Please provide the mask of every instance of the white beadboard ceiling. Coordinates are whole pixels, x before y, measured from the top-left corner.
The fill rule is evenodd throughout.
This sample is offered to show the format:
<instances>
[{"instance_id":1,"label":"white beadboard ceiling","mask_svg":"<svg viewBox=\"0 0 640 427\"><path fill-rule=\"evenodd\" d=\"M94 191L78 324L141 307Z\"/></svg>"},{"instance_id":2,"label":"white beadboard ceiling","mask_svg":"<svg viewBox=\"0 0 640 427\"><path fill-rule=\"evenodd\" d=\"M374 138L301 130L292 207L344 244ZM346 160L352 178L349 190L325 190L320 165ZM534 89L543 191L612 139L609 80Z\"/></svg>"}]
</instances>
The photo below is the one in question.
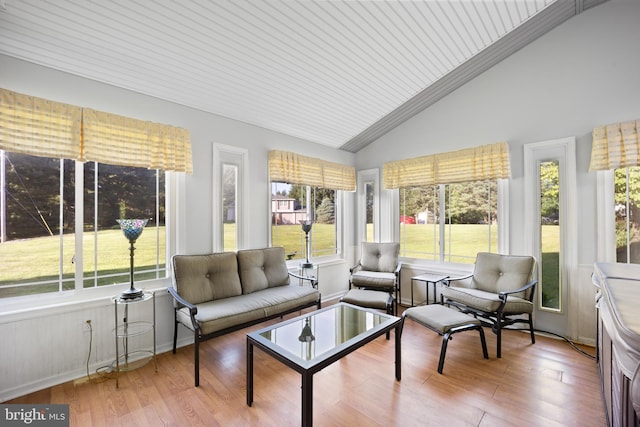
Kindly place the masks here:
<instances>
[{"instance_id":1,"label":"white beadboard ceiling","mask_svg":"<svg viewBox=\"0 0 640 427\"><path fill-rule=\"evenodd\" d=\"M0 0L0 53L99 81L329 146L355 152L522 47L583 10L606 0L432 0L416 1L210 0L161 1L142 0Z\"/></svg>"}]
</instances>

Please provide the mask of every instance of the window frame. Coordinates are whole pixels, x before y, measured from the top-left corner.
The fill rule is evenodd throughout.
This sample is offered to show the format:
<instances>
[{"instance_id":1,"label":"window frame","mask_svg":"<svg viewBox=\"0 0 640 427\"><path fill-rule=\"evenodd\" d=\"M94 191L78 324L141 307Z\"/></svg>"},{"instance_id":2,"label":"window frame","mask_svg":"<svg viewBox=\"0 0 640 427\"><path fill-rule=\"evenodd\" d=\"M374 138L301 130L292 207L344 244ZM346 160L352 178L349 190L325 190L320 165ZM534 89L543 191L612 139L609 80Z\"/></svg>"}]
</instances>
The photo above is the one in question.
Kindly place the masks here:
<instances>
[{"instance_id":1,"label":"window frame","mask_svg":"<svg viewBox=\"0 0 640 427\"><path fill-rule=\"evenodd\" d=\"M601 262L617 263L616 232L616 218L614 209L615 203L615 169L609 170L600 170L596 172L596 192L597 238L597 259Z\"/></svg>"},{"instance_id":2,"label":"window frame","mask_svg":"<svg viewBox=\"0 0 640 427\"><path fill-rule=\"evenodd\" d=\"M509 253L509 179L496 179L497 189L497 207L498 225L497 248L494 249L499 253ZM470 264L456 262L446 261L447 253L443 252L449 250L441 238L439 241L437 259L418 258L402 256L402 249L400 257L404 260L414 260L420 263L429 264L467 266ZM396 241L400 241L400 208L400 192L402 188L386 191L393 191L392 203L393 207L393 228ZM437 184L436 186L439 193L439 201L438 209L442 217L446 211L445 188L446 184ZM447 223L439 224L440 233L446 230Z\"/></svg>"},{"instance_id":3,"label":"window frame","mask_svg":"<svg viewBox=\"0 0 640 427\"><path fill-rule=\"evenodd\" d=\"M230 164L237 166L236 211L236 250L248 248L249 224L248 216L249 198L249 192L247 188L249 181L249 167L248 150L237 147L214 142L213 147L212 212L212 248L214 252L220 252L224 250L224 221L222 209L223 185L223 165Z\"/></svg>"},{"instance_id":4,"label":"window frame","mask_svg":"<svg viewBox=\"0 0 640 427\"><path fill-rule=\"evenodd\" d=\"M335 193L334 202L336 237L336 254L310 257L310 262L317 264L328 263L342 259L344 252L344 213L345 205L344 200L346 191L332 189ZM268 180L268 196L269 204L267 224L268 224L268 242L269 246L273 246L272 220L273 216L272 189L272 185L275 181ZM296 258L297 259L287 260L287 266L291 269L298 268L302 259ZM310 187L314 186L306 185L308 193ZM313 239L313 227L311 233L311 239ZM301 227L299 233L303 233Z\"/></svg>"},{"instance_id":5,"label":"window frame","mask_svg":"<svg viewBox=\"0 0 640 427\"><path fill-rule=\"evenodd\" d=\"M578 231L576 218L578 217L576 150L576 138L571 137L528 143L523 145L524 175L523 194L536 194L536 197L524 197L523 245L521 249L523 253L532 254L540 264L540 210L539 165L541 161L557 160L559 164L560 204L559 221L561 225L560 234L560 258L561 306L559 310L541 307L541 299L537 289L534 313L537 323L541 328L556 333L566 332L571 336L576 336L578 329L578 319L570 313L578 313L579 289L577 281L578 246L569 242L578 242ZM536 287L543 286L540 280L540 269L536 269L539 281Z\"/></svg>"},{"instance_id":6,"label":"window frame","mask_svg":"<svg viewBox=\"0 0 640 427\"><path fill-rule=\"evenodd\" d=\"M86 301L117 294L129 286L128 280L124 282L111 285L84 287L85 277L83 277L83 252L82 239L74 238L74 285L72 289L2 298L2 307L0 313L8 312L18 309L34 309L52 305ZM180 173L159 170L165 174L165 276L140 281L145 289L151 289L166 288L171 282L172 267L170 260L177 250L178 234L176 222L176 217L180 214L177 207L185 204L178 202L178 196L184 199L184 192L177 191L179 186L184 187L184 173ZM84 233L84 215L83 208L85 203L79 203L79 200L84 202L83 185L74 185L74 199L76 207L81 205L81 209L75 211L74 234L79 230ZM73 160L75 167L75 182L84 183L84 162Z\"/></svg>"},{"instance_id":7,"label":"window frame","mask_svg":"<svg viewBox=\"0 0 640 427\"><path fill-rule=\"evenodd\" d=\"M363 170L357 172L357 225L357 242L368 241L379 242L380 236L380 189L379 168ZM366 186L369 184L373 185L373 235L370 240L366 230L367 223L366 221L367 215L367 201Z\"/></svg>"}]
</instances>

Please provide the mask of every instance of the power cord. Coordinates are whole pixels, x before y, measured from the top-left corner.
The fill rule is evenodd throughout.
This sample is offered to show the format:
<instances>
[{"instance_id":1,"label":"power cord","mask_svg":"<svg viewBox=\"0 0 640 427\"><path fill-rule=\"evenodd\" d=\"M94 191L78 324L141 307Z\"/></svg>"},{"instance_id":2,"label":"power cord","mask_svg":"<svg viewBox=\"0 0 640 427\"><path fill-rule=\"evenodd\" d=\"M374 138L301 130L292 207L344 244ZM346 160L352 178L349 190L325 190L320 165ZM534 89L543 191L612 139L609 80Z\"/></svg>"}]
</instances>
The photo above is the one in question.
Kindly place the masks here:
<instances>
[{"instance_id":1,"label":"power cord","mask_svg":"<svg viewBox=\"0 0 640 427\"><path fill-rule=\"evenodd\" d=\"M92 350L93 332L91 320L87 320L86 323L89 329L90 335L88 354L86 361L86 372L87 380L91 381L92 380L89 368L90 361ZM109 374L111 373L111 366L104 366L96 369L96 374L103 378L109 378Z\"/></svg>"},{"instance_id":2,"label":"power cord","mask_svg":"<svg viewBox=\"0 0 640 427\"><path fill-rule=\"evenodd\" d=\"M592 355L577 347L577 346L573 341L566 337L556 333L544 330L536 329L534 327L534 332L537 332L552 335L560 338L567 342L573 349L587 357L593 360L597 360L597 356ZM502 330L511 330L524 331L529 332L530 330L526 328L505 328Z\"/></svg>"},{"instance_id":3,"label":"power cord","mask_svg":"<svg viewBox=\"0 0 640 427\"><path fill-rule=\"evenodd\" d=\"M92 345L93 333L91 320L87 320L86 322L89 328L90 336L88 354L86 362L86 369L87 379L89 380L91 379L89 371L89 366L92 349Z\"/></svg>"}]
</instances>

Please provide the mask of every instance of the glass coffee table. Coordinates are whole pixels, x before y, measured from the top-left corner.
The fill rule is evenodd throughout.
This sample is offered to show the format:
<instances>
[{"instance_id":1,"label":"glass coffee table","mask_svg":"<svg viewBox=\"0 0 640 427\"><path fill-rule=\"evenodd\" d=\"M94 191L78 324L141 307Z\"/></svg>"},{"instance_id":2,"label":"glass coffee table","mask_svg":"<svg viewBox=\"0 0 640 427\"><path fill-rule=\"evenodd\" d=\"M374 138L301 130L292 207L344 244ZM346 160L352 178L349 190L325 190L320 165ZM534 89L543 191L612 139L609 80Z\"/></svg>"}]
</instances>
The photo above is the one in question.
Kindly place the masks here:
<instances>
[{"instance_id":1,"label":"glass coffee table","mask_svg":"<svg viewBox=\"0 0 640 427\"><path fill-rule=\"evenodd\" d=\"M260 349L302 375L302 426L311 426L313 413L313 375L324 368L369 342L395 328L395 375L397 380L401 380L401 346L400 337L401 319L384 313L344 303L340 303L247 334L247 405L251 406L253 402L253 356L254 346Z\"/></svg>"}]
</instances>

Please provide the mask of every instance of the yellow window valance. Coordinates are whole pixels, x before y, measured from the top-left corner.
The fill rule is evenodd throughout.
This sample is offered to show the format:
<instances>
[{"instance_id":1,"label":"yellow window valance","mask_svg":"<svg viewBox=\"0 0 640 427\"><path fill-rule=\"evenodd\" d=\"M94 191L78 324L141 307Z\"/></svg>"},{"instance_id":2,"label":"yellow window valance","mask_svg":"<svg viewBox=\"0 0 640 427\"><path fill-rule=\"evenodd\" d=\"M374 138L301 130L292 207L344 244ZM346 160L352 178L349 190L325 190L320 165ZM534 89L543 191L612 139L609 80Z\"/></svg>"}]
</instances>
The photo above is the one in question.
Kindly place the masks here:
<instances>
[{"instance_id":1,"label":"yellow window valance","mask_svg":"<svg viewBox=\"0 0 640 427\"><path fill-rule=\"evenodd\" d=\"M319 159L300 155L295 153L277 150L273 150L269 152L269 176L271 181L313 186L337 190L351 191L355 191L356 187L355 167L326 161Z\"/></svg>"},{"instance_id":2,"label":"yellow window valance","mask_svg":"<svg viewBox=\"0 0 640 427\"><path fill-rule=\"evenodd\" d=\"M503 142L471 148L385 163L383 167L383 184L386 189L439 184L444 184L492 179L502 179L510 177L509 145Z\"/></svg>"},{"instance_id":3,"label":"yellow window valance","mask_svg":"<svg viewBox=\"0 0 640 427\"><path fill-rule=\"evenodd\" d=\"M82 108L70 105L0 89L0 148L8 151L44 157L76 159L80 150L82 119Z\"/></svg>"},{"instance_id":4,"label":"yellow window valance","mask_svg":"<svg viewBox=\"0 0 640 427\"><path fill-rule=\"evenodd\" d=\"M640 141L639 134L640 120L632 120L625 122L612 124L595 128L592 133L592 147L589 171L606 170L640 165Z\"/></svg>"},{"instance_id":5,"label":"yellow window valance","mask_svg":"<svg viewBox=\"0 0 640 427\"><path fill-rule=\"evenodd\" d=\"M46 157L65 158L83 161L93 161L110 164L192 173L192 161L190 135L188 130L172 126L134 119L70 105L0 89L0 148L8 151Z\"/></svg>"},{"instance_id":6,"label":"yellow window valance","mask_svg":"<svg viewBox=\"0 0 640 427\"><path fill-rule=\"evenodd\" d=\"M88 109L83 109L83 131L82 160L92 160L110 164L176 171L191 173L192 169L191 147L189 132L185 129L111 114Z\"/></svg>"}]
</instances>

